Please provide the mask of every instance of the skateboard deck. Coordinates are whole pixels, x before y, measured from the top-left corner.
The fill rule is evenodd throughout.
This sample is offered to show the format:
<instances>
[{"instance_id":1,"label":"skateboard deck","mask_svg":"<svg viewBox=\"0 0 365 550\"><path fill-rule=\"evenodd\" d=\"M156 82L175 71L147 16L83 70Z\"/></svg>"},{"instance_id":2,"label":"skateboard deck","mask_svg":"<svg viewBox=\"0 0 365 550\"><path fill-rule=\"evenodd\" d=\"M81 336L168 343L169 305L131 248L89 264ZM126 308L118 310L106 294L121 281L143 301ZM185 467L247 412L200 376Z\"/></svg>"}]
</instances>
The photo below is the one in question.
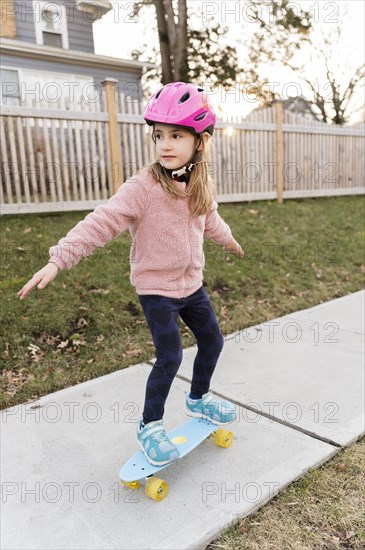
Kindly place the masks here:
<instances>
[{"instance_id":1,"label":"skateboard deck","mask_svg":"<svg viewBox=\"0 0 365 550\"><path fill-rule=\"evenodd\" d=\"M142 450L138 452L134 455L124 464L119 473L120 480L124 485L133 489L137 489L140 485L139 480L147 479L145 490L146 495L155 500L162 500L167 494L168 487L165 481L155 477L155 474L175 463L186 455L208 437L213 436L217 445L223 447L229 447L233 440L232 432L225 430L206 419L202 418L192 418L180 426L167 433L168 437L177 447L179 451L179 458L161 466L157 466L150 463L145 456Z\"/></svg>"}]
</instances>

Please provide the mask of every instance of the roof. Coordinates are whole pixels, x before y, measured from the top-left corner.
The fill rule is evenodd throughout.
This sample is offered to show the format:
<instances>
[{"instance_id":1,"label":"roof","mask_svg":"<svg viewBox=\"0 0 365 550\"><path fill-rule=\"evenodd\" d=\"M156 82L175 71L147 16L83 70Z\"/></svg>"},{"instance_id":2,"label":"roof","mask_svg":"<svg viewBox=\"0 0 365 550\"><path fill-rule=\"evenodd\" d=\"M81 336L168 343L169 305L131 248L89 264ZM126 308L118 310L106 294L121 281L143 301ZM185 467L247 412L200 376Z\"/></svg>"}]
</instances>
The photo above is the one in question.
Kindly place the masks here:
<instances>
[{"instance_id":1,"label":"roof","mask_svg":"<svg viewBox=\"0 0 365 550\"><path fill-rule=\"evenodd\" d=\"M102 16L112 9L113 7L110 1L108 0L76 0L76 4L79 10L84 8L88 9L92 12L97 12L99 7L100 11L100 15Z\"/></svg>"},{"instance_id":2,"label":"roof","mask_svg":"<svg viewBox=\"0 0 365 550\"><path fill-rule=\"evenodd\" d=\"M40 45L28 42L5 38L0 38L0 46L2 54L42 59L47 59L47 61L66 62L71 65L101 67L110 68L135 72L140 72L155 68L154 64L147 62L131 60L85 52L48 46Z\"/></svg>"}]
</instances>

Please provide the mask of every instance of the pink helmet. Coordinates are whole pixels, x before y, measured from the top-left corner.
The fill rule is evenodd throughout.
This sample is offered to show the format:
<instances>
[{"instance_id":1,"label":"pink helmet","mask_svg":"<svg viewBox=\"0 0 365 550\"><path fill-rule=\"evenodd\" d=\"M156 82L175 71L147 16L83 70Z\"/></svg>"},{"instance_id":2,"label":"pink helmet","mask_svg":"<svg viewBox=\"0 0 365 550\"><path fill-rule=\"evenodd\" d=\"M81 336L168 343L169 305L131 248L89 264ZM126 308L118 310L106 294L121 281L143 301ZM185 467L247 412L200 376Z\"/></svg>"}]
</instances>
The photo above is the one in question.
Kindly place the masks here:
<instances>
[{"instance_id":1,"label":"pink helmet","mask_svg":"<svg viewBox=\"0 0 365 550\"><path fill-rule=\"evenodd\" d=\"M213 108L202 88L189 83L177 82L173 82L164 86L149 98L144 114L144 118L148 125L152 125L157 122L188 127L194 130L198 134L206 131L211 135L213 135L216 118Z\"/></svg>"}]
</instances>

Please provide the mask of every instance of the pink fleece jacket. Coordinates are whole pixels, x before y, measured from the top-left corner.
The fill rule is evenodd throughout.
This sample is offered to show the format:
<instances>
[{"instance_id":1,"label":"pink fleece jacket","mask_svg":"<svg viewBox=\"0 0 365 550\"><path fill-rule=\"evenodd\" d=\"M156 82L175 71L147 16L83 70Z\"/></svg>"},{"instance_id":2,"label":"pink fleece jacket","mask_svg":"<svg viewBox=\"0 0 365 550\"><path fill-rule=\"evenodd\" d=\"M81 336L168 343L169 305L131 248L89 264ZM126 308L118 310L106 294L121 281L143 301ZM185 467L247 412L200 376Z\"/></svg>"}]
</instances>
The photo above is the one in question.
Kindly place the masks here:
<instances>
[{"instance_id":1,"label":"pink fleece jacket","mask_svg":"<svg viewBox=\"0 0 365 550\"><path fill-rule=\"evenodd\" d=\"M130 253L130 280L139 295L156 294L176 298L188 297L202 286L205 258L203 250L204 236L216 243L225 245L234 240L230 229L217 212L218 205L215 200L208 214L193 217L189 211L187 197L173 199L149 173L147 166L122 184L117 192L104 204L97 207L73 228L54 246L49 248L50 262L56 263L60 270L73 267L84 257L90 255L97 247L101 247L119 235L128 228L132 238ZM185 191L187 183L174 180L173 184Z\"/></svg>"}]
</instances>

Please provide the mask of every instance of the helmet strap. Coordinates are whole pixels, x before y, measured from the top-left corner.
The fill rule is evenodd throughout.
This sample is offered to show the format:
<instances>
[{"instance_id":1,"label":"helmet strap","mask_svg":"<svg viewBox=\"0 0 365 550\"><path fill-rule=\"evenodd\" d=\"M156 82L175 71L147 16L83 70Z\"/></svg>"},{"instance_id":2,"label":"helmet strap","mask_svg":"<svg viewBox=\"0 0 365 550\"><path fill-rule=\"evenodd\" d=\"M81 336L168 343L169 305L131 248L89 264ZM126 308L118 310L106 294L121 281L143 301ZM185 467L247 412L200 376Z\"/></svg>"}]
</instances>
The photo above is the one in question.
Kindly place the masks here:
<instances>
[{"instance_id":1,"label":"helmet strap","mask_svg":"<svg viewBox=\"0 0 365 550\"><path fill-rule=\"evenodd\" d=\"M193 170L196 165L197 164L191 163L187 165L186 165L180 169L174 170L172 171L171 176L173 179L177 179L179 182L179 179L177 178L183 177L188 174Z\"/></svg>"},{"instance_id":2,"label":"helmet strap","mask_svg":"<svg viewBox=\"0 0 365 550\"><path fill-rule=\"evenodd\" d=\"M161 165L165 170L171 178L177 181L187 181L189 175L192 171L196 165L195 163L190 163L186 165L181 168L174 170L167 169L162 163L163 162L159 161Z\"/></svg>"}]
</instances>

